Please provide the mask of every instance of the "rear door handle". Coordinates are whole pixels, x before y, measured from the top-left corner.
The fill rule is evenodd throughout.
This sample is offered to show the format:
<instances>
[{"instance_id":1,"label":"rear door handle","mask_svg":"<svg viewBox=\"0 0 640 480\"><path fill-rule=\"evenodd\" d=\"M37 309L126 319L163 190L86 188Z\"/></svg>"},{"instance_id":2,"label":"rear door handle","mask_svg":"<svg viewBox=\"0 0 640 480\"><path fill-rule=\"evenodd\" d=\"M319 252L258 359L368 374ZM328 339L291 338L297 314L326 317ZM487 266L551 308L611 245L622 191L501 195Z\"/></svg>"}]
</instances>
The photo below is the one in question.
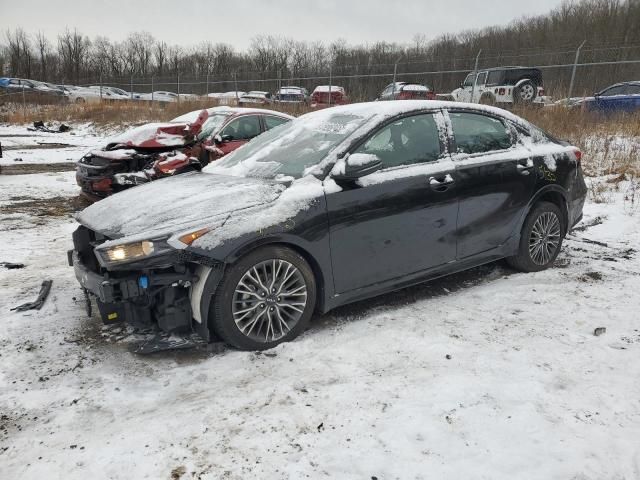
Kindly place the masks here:
<instances>
[{"instance_id":1,"label":"rear door handle","mask_svg":"<svg viewBox=\"0 0 640 480\"><path fill-rule=\"evenodd\" d=\"M429 183L432 189L438 191L444 191L448 189L451 184L455 183L453 177L449 174L437 177L433 176L429 178Z\"/></svg>"},{"instance_id":2,"label":"rear door handle","mask_svg":"<svg viewBox=\"0 0 640 480\"><path fill-rule=\"evenodd\" d=\"M531 169L533 169L534 165L533 160L531 159L527 159L525 163L518 162L516 166L518 172L523 175L529 175Z\"/></svg>"}]
</instances>

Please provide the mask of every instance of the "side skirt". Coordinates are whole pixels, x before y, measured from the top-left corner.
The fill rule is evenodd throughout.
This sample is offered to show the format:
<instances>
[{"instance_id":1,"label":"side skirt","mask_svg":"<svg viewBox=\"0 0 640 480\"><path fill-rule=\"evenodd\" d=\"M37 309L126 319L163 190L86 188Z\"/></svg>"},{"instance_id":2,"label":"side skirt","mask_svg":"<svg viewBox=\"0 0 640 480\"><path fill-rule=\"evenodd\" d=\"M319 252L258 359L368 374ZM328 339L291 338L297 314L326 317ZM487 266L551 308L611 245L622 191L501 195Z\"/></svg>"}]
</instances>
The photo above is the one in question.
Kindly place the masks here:
<instances>
[{"instance_id":1,"label":"side skirt","mask_svg":"<svg viewBox=\"0 0 640 480\"><path fill-rule=\"evenodd\" d=\"M366 287L336 295L326 300L322 313L326 313L333 308L391 292L429 281L485 264L490 263L515 254L518 248L519 236L511 239L504 245L478 255L449 263L427 270L414 273L407 276L379 283Z\"/></svg>"}]
</instances>

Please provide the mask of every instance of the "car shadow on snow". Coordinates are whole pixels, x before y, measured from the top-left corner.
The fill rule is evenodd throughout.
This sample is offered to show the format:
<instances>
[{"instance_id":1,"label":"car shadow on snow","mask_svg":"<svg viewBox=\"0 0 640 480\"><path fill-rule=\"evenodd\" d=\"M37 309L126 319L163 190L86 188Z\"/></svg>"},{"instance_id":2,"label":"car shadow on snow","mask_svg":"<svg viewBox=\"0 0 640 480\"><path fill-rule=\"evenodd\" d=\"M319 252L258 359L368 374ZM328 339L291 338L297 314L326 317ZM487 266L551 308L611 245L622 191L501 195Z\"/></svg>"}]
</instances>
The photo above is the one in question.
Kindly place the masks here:
<instances>
[{"instance_id":1,"label":"car shadow on snow","mask_svg":"<svg viewBox=\"0 0 640 480\"><path fill-rule=\"evenodd\" d=\"M487 282L508 276L517 272L508 266L504 260L500 260L426 282L392 292L339 307L323 315L318 314L313 317L309 331L312 335L314 330L318 330L326 328L331 328L340 323L360 319L376 311L392 309L412 304L424 300L437 298Z\"/></svg>"}]
</instances>

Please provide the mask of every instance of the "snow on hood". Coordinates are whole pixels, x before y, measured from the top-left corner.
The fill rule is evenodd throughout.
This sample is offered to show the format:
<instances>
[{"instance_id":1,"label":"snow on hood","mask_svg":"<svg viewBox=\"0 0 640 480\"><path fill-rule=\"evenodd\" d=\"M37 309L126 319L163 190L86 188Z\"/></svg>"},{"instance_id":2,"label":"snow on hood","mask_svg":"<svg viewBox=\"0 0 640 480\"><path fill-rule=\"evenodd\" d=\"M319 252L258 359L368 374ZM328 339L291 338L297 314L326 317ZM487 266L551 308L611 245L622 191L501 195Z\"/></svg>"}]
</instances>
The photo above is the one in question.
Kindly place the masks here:
<instances>
[{"instance_id":1,"label":"snow on hood","mask_svg":"<svg viewBox=\"0 0 640 480\"><path fill-rule=\"evenodd\" d=\"M231 239L235 239L245 234L256 232L281 225L286 231L288 221L292 220L299 213L309 208L325 194L325 187L322 181L312 176L308 176L296 180L277 198L267 205L258 205L235 212L224 223L193 242L192 246L209 250L213 249Z\"/></svg>"},{"instance_id":2,"label":"snow on hood","mask_svg":"<svg viewBox=\"0 0 640 480\"><path fill-rule=\"evenodd\" d=\"M82 224L113 239L127 237L132 241L147 238L155 238L191 228L200 228L224 221L231 212L262 204L273 202L286 188L282 183L257 179L232 177L196 172L192 172L151 182L113 195L90 206L78 214L76 218Z\"/></svg>"}]
</instances>

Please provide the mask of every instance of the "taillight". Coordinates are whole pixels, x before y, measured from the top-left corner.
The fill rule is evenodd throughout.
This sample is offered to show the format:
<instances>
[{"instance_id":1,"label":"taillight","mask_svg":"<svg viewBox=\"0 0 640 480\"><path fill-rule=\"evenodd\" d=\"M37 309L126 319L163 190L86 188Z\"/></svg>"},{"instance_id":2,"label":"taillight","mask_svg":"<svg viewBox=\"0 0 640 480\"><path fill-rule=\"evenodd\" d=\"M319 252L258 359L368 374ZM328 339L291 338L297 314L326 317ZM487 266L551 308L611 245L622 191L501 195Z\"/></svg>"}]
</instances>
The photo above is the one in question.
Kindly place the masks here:
<instances>
[{"instance_id":1,"label":"taillight","mask_svg":"<svg viewBox=\"0 0 640 480\"><path fill-rule=\"evenodd\" d=\"M111 191L112 185L112 180L109 178L105 178L98 181L95 181L91 183L92 189L96 191L100 191L104 192Z\"/></svg>"},{"instance_id":2,"label":"taillight","mask_svg":"<svg viewBox=\"0 0 640 480\"><path fill-rule=\"evenodd\" d=\"M582 166L581 165L582 152L580 150L576 149L574 152L574 153L578 166Z\"/></svg>"},{"instance_id":3,"label":"taillight","mask_svg":"<svg viewBox=\"0 0 640 480\"><path fill-rule=\"evenodd\" d=\"M545 91L543 87L539 87L538 90L538 94L539 96L543 96L545 93Z\"/></svg>"},{"instance_id":4,"label":"taillight","mask_svg":"<svg viewBox=\"0 0 640 480\"><path fill-rule=\"evenodd\" d=\"M426 95L426 99L430 100L434 100L436 99L436 95L435 92L431 91L428 91Z\"/></svg>"},{"instance_id":5,"label":"taillight","mask_svg":"<svg viewBox=\"0 0 640 480\"><path fill-rule=\"evenodd\" d=\"M404 91L400 91L397 97L398 100L407 100L412 98L411 93L409 92Z\"/></svg>"}]
</instances>

